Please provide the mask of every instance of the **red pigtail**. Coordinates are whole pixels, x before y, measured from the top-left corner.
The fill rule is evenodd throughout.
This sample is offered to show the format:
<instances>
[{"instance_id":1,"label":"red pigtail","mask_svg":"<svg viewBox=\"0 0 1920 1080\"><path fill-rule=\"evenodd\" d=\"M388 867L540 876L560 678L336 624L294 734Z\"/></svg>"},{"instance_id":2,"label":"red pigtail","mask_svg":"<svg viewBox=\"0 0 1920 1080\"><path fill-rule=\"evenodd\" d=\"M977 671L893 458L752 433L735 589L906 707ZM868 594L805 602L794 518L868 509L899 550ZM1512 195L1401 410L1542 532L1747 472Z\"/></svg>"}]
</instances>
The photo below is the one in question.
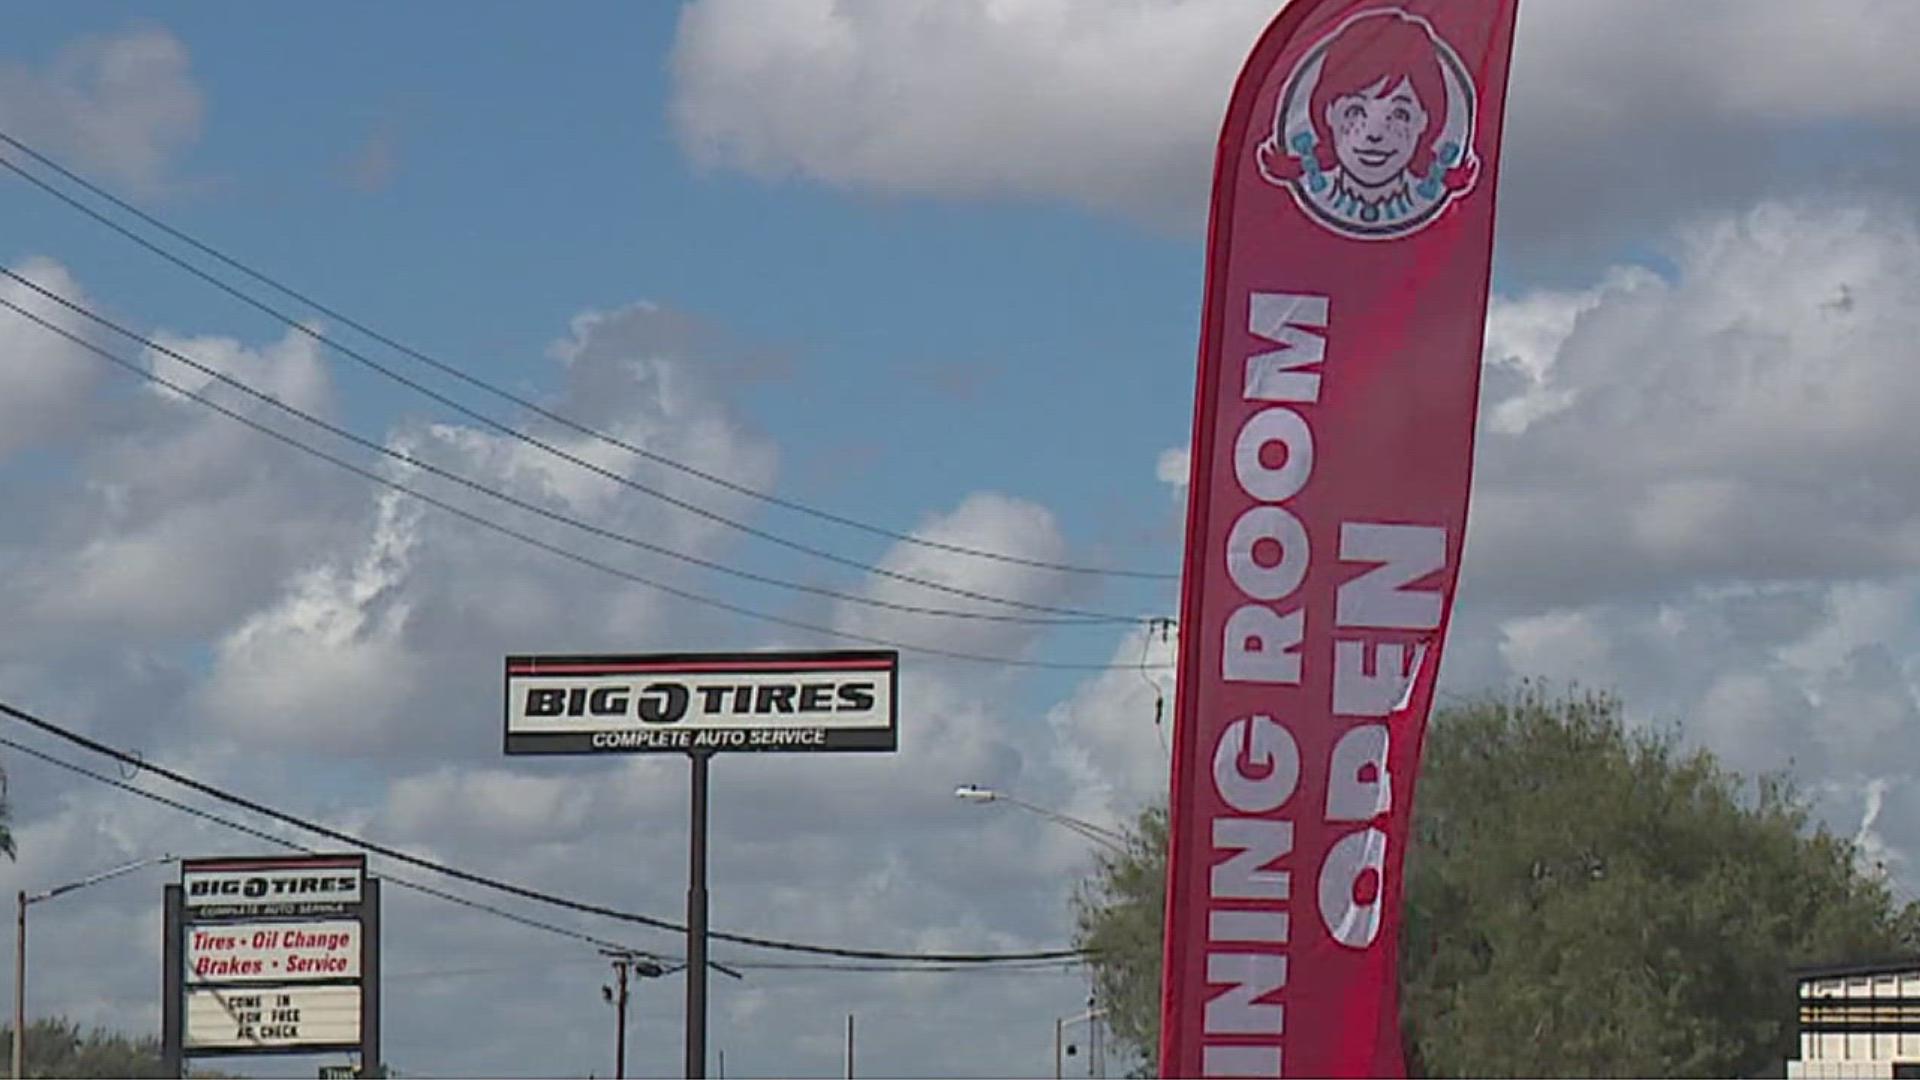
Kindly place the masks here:
<instances>
[{"instance_id":1,"label":"red pigtail","mask_svg":"<svg viewBox=\"0 0 1920 1080\"><path fill-rule=\"evenodd\" d=\"M1469 158L1460 165L1447 170L1442 177L1442 183L1448 191L1457 193L1467 190L1477 178L1478 166L1477 160Z\"/></svg>"},{"instance_id":2,"label":"red pigtail","mask_svg":"<svg viewBox=\"0 0 1920 1080\"><path fill-rule=\"evenodd\" d=\"M1275 184L1299 180L1303 174L1301 162L1283 149L1277 135L1269 137L1259 145L1257 159L1262 175Z\"/></svg>"}]
</instances>

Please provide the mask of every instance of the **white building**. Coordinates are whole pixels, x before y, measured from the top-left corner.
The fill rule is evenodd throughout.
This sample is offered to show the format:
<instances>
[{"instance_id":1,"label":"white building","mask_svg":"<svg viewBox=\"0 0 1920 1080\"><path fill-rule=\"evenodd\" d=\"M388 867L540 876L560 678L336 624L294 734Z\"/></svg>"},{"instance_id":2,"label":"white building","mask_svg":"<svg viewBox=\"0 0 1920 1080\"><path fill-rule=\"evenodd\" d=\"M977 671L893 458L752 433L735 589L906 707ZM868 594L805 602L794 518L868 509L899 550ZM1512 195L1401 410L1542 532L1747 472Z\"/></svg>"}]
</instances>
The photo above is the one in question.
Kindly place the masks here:
<instances>
[{"instance_id":1,"label":"white building","mask_svg":"<svg viewBox=\"0 0 1920 1080\"><path fill-rule=\"evenodd\" d=\"M1858 1078L1920 1078L1920 957L1892 961L1803 968L1796 971L1798 1002L1798 1058L1785 1063L1788 1080L1854 1080Z\"/></svg>"}]
</instances>

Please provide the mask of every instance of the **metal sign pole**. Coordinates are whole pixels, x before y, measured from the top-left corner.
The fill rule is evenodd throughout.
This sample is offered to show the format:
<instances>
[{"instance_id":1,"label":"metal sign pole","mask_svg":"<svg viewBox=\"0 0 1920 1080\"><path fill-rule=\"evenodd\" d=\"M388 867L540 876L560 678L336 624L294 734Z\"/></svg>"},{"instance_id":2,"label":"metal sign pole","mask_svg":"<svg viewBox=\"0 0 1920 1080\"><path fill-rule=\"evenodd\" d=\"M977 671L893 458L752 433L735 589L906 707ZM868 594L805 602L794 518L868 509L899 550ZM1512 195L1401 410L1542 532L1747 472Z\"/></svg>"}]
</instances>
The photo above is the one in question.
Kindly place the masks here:
<instances>
[{"instance_id":1,"label":"metal sign pole","mask_svg":"<svg viewBox=\"0 0 1920 1080\"><path fill-rule=\"evenodd\" d=\"M697 750L689 754L691 769L689 880L687 903L685 1075L690 1080L705 1080L707 1002L707 923L708 919L707 852L708 771L711 751Z\"/></svg>"},{"instance_id":2,"label":"metal sign pole","mask_svg":"<svg viewBox=\"0 0 1920 1080\"><path fill-rule=\"evenodd\" d=\"M704 654L506 656L503 752L513 754L685 753L690 763L689 869L686 928L685 1075L691 1080L706 1078L708 990L708 770L715 751L788 752L894 752L898 742L897 650L843 650Z\"/></svg>"},{"instance_id":3,"label":"metal sign pole","mask_svg":"<svg viewBox=\"0 0 1920 1080\"><path fill-rule=\"evenodd\" d=\"M184 937L184 890L180 884L169 884L164 887L163 918L163 949L162 1044L163 1076L177 1078L185 1075L184 1032Z\"/></svg>"},{"instance_id":4,"label":"metal sign pole","mask_svg":"<svg viewBox=\"0 0 1920 1080\"><path fill-rule=\"evenodd\" d=\"M379 878L367 877L362 883L361 944L361 1077L384 1078L386 1074L383 1055L381 1025L381 891Z\"/></svg>"}]
</instances>

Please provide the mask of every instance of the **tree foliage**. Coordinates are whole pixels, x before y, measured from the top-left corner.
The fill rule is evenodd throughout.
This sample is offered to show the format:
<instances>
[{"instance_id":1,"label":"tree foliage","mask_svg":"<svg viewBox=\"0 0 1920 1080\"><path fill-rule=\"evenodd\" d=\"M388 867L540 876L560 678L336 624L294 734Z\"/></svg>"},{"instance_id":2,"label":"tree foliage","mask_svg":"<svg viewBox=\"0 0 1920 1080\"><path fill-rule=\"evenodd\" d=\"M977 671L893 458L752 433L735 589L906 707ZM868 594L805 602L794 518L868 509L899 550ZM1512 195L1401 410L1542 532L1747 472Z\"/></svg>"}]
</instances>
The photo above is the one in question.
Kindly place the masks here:
<instances>
[{"instance_id":1,"label":"tree foliage","mask_svg":"<svg viewBox=\"0 0 1920 1080\"><path fill-rule=\"evenodd\" d=\"M160 1040L155 1037L132 1037L100 1028L83 1031L79 1025L65 1018L47 1018L27 1023L22 1066L26 1078L166 1077ZM230 1075L216 1070L191 1068L186 1075L203 1080L216 1080ZM11 1053L12 1027L0 1025L0 1053Z\"/></svg>"},{"instance_id":2,"label":"tree foliage","mask_svg":"<svg viewBox=\"0 0 1920 1080\"><path fill-rule=\"evenodd\" d=\"M1168 819L1164 806L1151 806L1126 832L1125 853L1099 854L1095 874L1080 885L1074 900L1077 931L1076 945L1100 959L1092 966L1095 997L1108 1011L1106 1022L1122 1044L1136 1051L1142 1062L1155 1056L1158 1021Z\"/></svg>"},{"instance_id":3,"label":"tree foliage","mask_svg":"<svg viewBox=\"0 0 1920 1080\"><path fill-rule=\"evenodd\" d=\"M165 1077L159 1039L151 1037L135 1038L101 1029L83 1031L76 1023L61 1018L35 1020L27 1024L24 1050L23 1071L28 1078L83 1077ZM0 1051L11 1046L11 1026L0 1027Z\"/></svg>"},{"instance_id":4,"label":"tree foliage","mask_svg":"<svg viewBox=\"0 0 1920 1080\"><path fill-rule=\"evenodd\" d=\"M1427 738L1406 869L1406 924L1402 944L1403 1017L1410 1067L1426 1075L1692 1076L1778 1074L1792 1047L1795 1005L1789 969L1796 964L1877 958L1920 949L1920 906L1895 904L1883 879L1860 869L1852 843L1811 823L1806 803L1783 777L1741 778L1703 751L1683 749L1672 735L1626 729L1617 700L1602 696L1551 697L1534 688L1439 712ZM1075 900L1078 939L1090 952L1116 1035L1149 1061L1157 1041L1157 1000L1165 815L1157 806L1141 816L1128 857L1106 860Z\"/></svg>"}]
</instances>

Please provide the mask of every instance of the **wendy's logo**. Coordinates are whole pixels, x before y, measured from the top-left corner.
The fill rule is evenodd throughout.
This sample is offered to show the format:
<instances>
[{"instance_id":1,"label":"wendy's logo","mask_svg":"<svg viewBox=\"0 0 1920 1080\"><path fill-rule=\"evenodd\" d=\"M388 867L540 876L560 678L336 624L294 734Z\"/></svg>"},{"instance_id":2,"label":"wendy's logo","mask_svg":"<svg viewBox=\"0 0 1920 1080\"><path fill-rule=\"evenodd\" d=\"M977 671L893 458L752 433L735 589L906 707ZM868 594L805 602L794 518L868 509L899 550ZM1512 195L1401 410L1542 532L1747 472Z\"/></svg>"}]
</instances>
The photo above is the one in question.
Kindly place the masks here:
<instances>
[{"instance_id":1,"label":"wendy's logo","mask_svg":"<svg viewBox=\"0 0 1920 1080\"><path fill-rule=\"evenodd\" d=\"M1368 10L1351 17L1301 58L1279 93L1272 134L1257 148L1261 174L1270 182L1288 189L1303 212L1331 231L1358 240L1391 240L1411 235L1438 218L1450 203L1470 192L1480 165L1473 151L1477 95L1466 65L1425 19L1395 7Z\"/></svg>"}]
</instances>

